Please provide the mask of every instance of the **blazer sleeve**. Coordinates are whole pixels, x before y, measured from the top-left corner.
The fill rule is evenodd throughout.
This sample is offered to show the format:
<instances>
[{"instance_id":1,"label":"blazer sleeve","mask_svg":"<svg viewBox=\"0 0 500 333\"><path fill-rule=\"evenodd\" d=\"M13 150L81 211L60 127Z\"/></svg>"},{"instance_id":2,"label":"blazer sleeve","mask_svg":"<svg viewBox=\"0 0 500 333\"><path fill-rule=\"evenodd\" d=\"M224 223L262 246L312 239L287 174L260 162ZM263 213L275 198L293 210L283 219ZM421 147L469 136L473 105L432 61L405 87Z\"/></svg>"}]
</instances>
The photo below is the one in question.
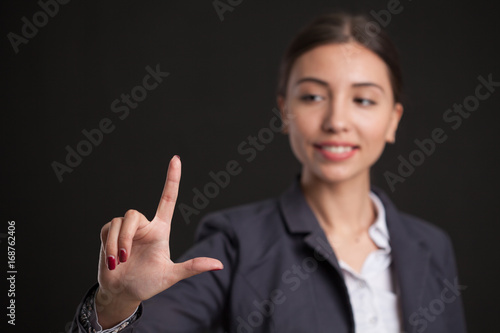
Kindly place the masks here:
<instances>
[{"instance_id":1,"label":"blazer sleeve","mask_svg":"<svg viewBox=\"0 0 500 333\"><path fill-rule=\"evenodd\" d=\"M446 298L447 301L446 310L449 314L446 318L448 321L448 327L450 327L450 332L459 333L467 333L462 297L463 291L467 289L467 286L460 284L453 245L448 235L445 236L446 249L444 261L444 271L446 275L446 279L445 281L447 293ZM445 297L442 293L441 298Z\"/></svg>"},{"instance_id":2,"label":"blazer sleeve","mask_svg":"<svg viewBox=\"0 0 500 333\"><path fill-rule=\"evenodd\" d=\"M238 245L228 219L221 213L212 213L203 218L198 228L195 245L177 260L181 262L196 257L212 257L220 260L224 266L224 270L202 273L179 282L168 289L141 303L138 313L137 319L118 332L128 333L133 332L170 332L174 333L203 332L209 329L223 332L223 328L227 311L225 311L227 295L231 284L231 278L236 266ZM70 332L77 333L87 332L82 324L80 316L84 302L83 300L78 307Z\"/></svg>"}]
</instances>

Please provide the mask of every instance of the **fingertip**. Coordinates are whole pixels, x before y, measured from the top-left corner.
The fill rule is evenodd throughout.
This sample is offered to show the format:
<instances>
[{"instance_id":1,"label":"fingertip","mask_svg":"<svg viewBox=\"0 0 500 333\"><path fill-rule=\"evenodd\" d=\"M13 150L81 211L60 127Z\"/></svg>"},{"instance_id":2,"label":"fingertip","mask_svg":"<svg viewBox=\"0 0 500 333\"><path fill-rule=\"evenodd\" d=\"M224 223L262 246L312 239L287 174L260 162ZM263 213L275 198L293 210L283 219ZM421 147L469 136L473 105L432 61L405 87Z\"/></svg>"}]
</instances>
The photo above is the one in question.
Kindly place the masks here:
<instances>
[{"instance_id":1,"label":"fingertip","mask_svg":"<svg viewBox=\"0 0 500 333\"><path fill-rule=\"evenodd\" d=\"M223 270L224 268L223 264L221 264L223 263L219 261L215 266L215 267L210 270L212 271L216 271Z\"/></svg>"},{"instance_id":2,"label":"fingertip","mask_svg":"<svg viewBox=\"0 0 500 333\"><path fill-rule=\"evenodd\" d=\"M171 159L169 163L169 169L171 169L180 170L181 168L182 162L181 164L180 156L178 155L174 155Z\"/></svg>"},{"instance_id":3,"label":"fingertip","mask_svg":"<svg viewBox=\"0 0 500 333\"><path fill-rule=\"evenodd\" d=\"M111 255L107 257L107 265L109 270L114 270L116 267L116 260L114 256Z\"/></svg>"},{"instance_id":4,"label":"fingertip","mask_svg":"<svg viewBox=\"0 0 500 333\"><path fill-rule=\"evenodd\" d=\"M181 165L181 160L179 155L174 155L171 160L171 164L179 166Z\"/></svg>"},{"instance_id":5,"label":"fingertip","mask_svg":"<svg viewBox=\"0 0 500 333\"><path fill-rule=\"evenodd\" d=\"M127 251L123 248L122 247L119 251L119 258L120 262L125 263L127 260Z\"/></svg>"}]
</instances>

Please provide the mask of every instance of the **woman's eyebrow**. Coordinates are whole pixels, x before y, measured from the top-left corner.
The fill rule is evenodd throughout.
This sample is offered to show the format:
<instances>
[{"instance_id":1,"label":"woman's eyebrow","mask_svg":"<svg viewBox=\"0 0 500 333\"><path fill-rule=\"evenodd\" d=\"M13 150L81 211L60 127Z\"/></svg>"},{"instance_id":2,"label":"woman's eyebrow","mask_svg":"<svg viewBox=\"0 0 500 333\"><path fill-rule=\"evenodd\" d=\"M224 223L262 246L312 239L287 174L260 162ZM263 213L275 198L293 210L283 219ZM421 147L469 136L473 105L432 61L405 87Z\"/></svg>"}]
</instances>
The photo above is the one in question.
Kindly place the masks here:
<instances>
[{"instance_id":1,"label":"woman's eyebrow","mask_svg":"<svg viewBox=\"0 0 500 333\"><path fill-rule=\"evenodd\" d=\"M300 79L294 84L298 85L304 82L313 82L329 88L329 86L328 82L312 77L305 77ZM352 87L359 87L370 86L378 88L383 93L385 93L384 89L379 85L375 83L371 82L357 82L359 83L354 83L353 82Z\"/></svg>"},{"instance_id":2,"label":"woman's eyebrow","mask_svg":"<svg viewBox=\"0 0 500 333\"><path fill-rule=\"evenodd\" d=\"M378 88L383 93L385 93L384 89L379 85L375 83L371 82L361 82L359 83L353 83L352 86L355 87L359 87L370 86Z\"/></svg>"},{"instance_id":3,"label":"woman's eyebrow","mask_svg":"<svg viewBox=\"0 0 500 333\"><path fill-rule=\"evenodd\" d=\"M329 87L329 84L325 81L316 78L310 77L306 77L299 79L295 84L295 85L299 85L300 83L307 82L313 82L322 85L326 87Z\"/></svg>"}]
</instances>

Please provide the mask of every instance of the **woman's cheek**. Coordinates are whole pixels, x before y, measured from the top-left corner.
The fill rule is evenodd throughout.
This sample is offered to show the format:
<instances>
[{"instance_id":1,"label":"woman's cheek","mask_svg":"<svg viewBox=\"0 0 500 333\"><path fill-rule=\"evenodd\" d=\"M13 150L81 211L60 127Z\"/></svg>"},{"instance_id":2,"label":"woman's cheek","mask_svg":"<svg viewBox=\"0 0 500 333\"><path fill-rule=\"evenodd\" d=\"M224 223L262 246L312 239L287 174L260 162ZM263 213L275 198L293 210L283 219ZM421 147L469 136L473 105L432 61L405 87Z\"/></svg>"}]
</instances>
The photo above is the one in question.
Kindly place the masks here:
<instances>
[{"instance_id":1,"label":"woman's cheek","mask_svg":"<svg viewBox=\"0 0 500 333\"><path fill-rule=\"evenodd\" d=\"M304 150L304 145L301 138L297 134L297 129L293 124L289 129L289 142L293 153L297 160L303 164L304 164L306 158L306 154Z\"/></svg>"},{"instance_id":2,"label":"woman's cheek","mask_svg":"<svg viewBox=\"0 0 500 333\"><path fill-rule=\"evenodd\" d=\"M374 159L378 159L382 153L384 149L386 141L386 139L385 141L386 135L385 131L382 131L375 133L370 137L369 142L370 155L374 155L373 156Z\"/></svg>"}]
</instances>

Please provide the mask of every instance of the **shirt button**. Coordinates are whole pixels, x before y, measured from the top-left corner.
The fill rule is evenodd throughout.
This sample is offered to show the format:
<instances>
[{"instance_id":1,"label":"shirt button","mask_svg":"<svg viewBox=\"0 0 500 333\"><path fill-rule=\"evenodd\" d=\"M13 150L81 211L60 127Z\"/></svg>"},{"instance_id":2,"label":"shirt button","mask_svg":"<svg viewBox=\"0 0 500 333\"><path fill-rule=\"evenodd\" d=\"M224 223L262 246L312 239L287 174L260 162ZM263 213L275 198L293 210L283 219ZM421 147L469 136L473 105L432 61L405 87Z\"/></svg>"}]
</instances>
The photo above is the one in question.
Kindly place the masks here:
<instances>
[{"instance_id":1,"label":"shirt button","mask_svg":"<svg viewBox=\"0 0 500 333\"><path fill-rule=\"evenodd\" d=\"M363 281L359 281L358 283L358 287L361 288L365 288L366 287L366 283Z\"/></svg>"},{"instance_id":2,"label":"shirt button","mask_svg":"<svg viewBox=\"0 0 500 333\"><path fill-rule=\"evenodd\" d=\"M377 322L377 317L375 316L371 317L369 320L370 324L375 325Z\"/></svg>"}]
</instances>

